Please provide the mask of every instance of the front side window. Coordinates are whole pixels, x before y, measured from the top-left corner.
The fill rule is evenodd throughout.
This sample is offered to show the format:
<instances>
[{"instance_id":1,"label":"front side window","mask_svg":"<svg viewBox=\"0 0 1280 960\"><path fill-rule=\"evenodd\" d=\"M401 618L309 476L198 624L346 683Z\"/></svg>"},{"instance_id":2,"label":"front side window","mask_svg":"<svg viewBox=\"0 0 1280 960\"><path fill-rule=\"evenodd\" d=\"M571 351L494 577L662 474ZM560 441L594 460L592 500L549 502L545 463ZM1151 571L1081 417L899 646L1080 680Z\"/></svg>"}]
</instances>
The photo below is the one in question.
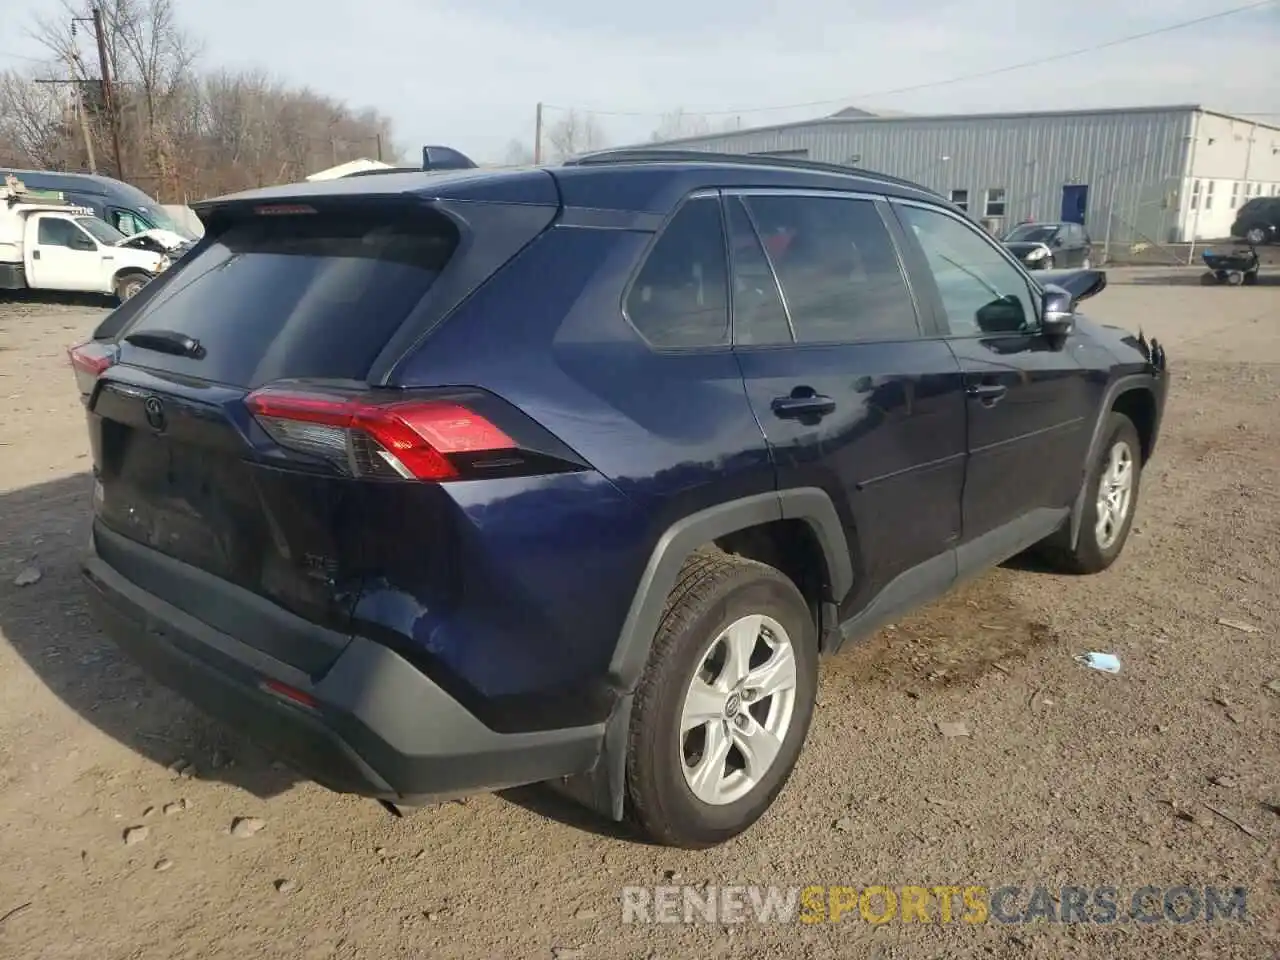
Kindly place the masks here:
<instances>
[{"instance_id":1,"label":"front side window","mask_svg":"<svg viewBox=\"0 0 1280 960\"><path fill-rule=\"evenodd\" d=\"M1031 290L1024 276L984 235L952 216L923 208L903 205L898 208L905 225L919 241L936 285L951 333L960 336L1018 333L1033 329L1038 321Z\"/></svg>"},{"instance_id":2,"label":"front side window","mask_svg":"<svg viewBox=\"0 0 1280 960\"><path fill-rule=\"evenodd\" d=\"M131 212L117 209L112 211L111 222L120 233L126 236L131 236L148 228Z\"/></svg>"},{"instance_id":3,"label":"front side window","mask_svg":"<svg viewBox=\"0 0 1280 960\"><path fill-rule=\"evenodd\" d=\"M890 235L873 201L847 198L779 195L750 197L746 203L778 280L798 343L823 343L905 339L920 336L915 309Z\"/></svg>"},{"instance_id":4,"label":"front side window","mask_svg":"<svg viewBox=\"0 0 1280 960\"><path fill-rule=\"evenodd\" d=\"M985 217L1004 217L1006 210L1006 188L993 188L986 190L985 207Z\"/></svg>"},{"instance_id":5,"label":"front side window","mask_svg":"<svg viewBox=\"0 0 1280 960\"><path fill-rule=\"evenodd\" d=\"M81 237L82 243L87 241L73 223L65 219L46 218L40 220L38 231L38 243L42 245L67 247L71 248L75 245L77 236Z\"/></svg>"},{"instance_id":6,"label":"front side window","mask_svg":"<svg viewBox=\"0 0 1280 960\"><path fill-rule=\"evenodd\" d=\"M632 324L647 341L660 348L684 348L718 346L728 344L728 274L720 204L716 197L690 199L671 219L651 249L626 299L625 311Z\"/></svg>"}]
</instances>

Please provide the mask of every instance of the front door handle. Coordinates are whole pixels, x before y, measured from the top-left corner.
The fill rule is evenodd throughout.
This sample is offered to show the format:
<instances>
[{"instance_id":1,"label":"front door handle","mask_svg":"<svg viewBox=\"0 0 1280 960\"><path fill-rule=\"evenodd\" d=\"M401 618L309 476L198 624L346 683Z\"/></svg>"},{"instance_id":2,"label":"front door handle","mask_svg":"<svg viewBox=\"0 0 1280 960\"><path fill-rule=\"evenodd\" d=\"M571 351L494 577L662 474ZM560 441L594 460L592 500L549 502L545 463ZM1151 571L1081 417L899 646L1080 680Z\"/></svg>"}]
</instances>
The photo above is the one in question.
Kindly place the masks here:
<instances>
[{"instance_id":1,"label":"front door handle","mask_svg":"<svg viewBox=\"0 0 1280 960\"><path fill-rule=\"evenodd\" d=\"M967 388L968 395L979 400L986 406L993 406L997 403L1006 395L1008 387L998 384L974 384Z\"/></svg>"},{"instance_id":2,"label":"front door handle","mask_svg":"<svg viewBox=\"0 0 1280 960\"><path fill-rule=\"evenodd\" d=\"M32 252L32 256L34 260L40 260L40 250L37 249Z\"/></svg>"},{"instance_id":3,"label":"front door handle","mask_svg":"<svg viewBox=\"0 0 1280 960\"><path fill-rule=\"evenodd\" d=\"M810 388L798 387L788 396L775 398L770 406L777 417L785 419L817 419L832 413L837 408L834 398L818 394Z\"/></svg>"}]
</instances>

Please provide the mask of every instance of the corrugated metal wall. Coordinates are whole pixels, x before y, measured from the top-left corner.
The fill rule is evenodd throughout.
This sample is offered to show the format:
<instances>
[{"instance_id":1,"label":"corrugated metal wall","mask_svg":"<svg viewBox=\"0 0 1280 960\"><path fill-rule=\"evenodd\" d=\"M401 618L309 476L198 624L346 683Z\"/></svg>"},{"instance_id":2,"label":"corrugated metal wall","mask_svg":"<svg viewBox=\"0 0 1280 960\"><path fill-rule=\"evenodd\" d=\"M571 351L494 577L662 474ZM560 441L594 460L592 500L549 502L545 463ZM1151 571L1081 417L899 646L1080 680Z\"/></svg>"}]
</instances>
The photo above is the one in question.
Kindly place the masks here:
<instances>
[{"instance_id":1,"label":"corrugated metal wall","mask_svg":"<svg viewBox=\"0 0 1280 960\"><path fill-rule=\"evenodd\" d=\"M1187 143L1195 113L1186 107L1155 111L861 120L827 120L682 140L670 145L683 148L739 153L807 150L810 159L858 166L912 179L950 197L951 190L968 190L970 215L983 220L985 193L990 188L1005 188L1006 206L1002 227L1027 219L1047 220L1060 218L1064 185L1088 185L1087 228L1101 242L1110 223L1113 242L1170 242L1179 231L1178 193L1186 171Z\"/></svg>"}]
</instances>

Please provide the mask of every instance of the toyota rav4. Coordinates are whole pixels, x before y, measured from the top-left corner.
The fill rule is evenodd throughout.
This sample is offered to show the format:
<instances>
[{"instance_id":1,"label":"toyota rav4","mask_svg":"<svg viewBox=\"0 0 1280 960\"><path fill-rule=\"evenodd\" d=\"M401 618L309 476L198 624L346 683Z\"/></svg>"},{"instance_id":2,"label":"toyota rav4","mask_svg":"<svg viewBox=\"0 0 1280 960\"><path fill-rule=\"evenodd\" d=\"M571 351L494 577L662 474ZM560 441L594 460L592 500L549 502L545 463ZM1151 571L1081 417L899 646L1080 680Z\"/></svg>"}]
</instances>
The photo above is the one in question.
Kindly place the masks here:
<instances>
[{"instance_id":1,"label":"toyota rav4","mask_svg":"<svg viewBox=\"0 0 1280 960\"><path fill-rule=\"evenodd\" d=\"M83 570L100 624L160 680L325 786L405 805L544 780L659 843L702 848L741 833L770 806L796 764L814 710L818 659L991 566L1034 546L1063 571L1100 572L1117 558L1131 529L1142 470L1155 449L1168 381L1160 345L1078 316L1075 303L1106 284L1098 270L1031 274L961 212L922 187L868 172L774 158L618 151L544 169L407 173L263 189L201 204L206 233L192 253L113 313L71 357L88 418L95 475L92 542Z\"/></svg>"}]
</instances>

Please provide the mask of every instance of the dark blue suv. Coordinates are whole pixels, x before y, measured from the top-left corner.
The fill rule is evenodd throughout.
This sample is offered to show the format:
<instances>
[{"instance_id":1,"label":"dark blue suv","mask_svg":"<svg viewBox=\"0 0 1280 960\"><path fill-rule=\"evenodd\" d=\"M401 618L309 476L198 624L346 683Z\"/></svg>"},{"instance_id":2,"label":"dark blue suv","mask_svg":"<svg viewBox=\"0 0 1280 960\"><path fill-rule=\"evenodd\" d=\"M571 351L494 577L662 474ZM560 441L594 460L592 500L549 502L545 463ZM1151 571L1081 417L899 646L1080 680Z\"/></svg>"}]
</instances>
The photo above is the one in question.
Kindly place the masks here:
<instances>
[{"instance_id":1,"label":"dark blue suv","mask_svg":"<svg viewBox=\"0 0 1280 960\"><path fill-rule=\"evenodd\" d=\"M1065 570L1102 571L1121 552L1135 508L1140 471L1155 447L1167 385L1160 345L1076 317L1075 302L1106 283L1099 271L1032 276L958 210L918 186L860 171L766 158L615 152L548 169L396 174L267 189L203 203L207 233L187 258L113 313L71 357L88 413L95 473L91 551L83 568L100 624L158 678L326 786L410 806L460 793L545 781L661 843L706 847L741 832L769 807L796 762L814 707L818 657L1033 545Z\"/></svg>"}]
</instances>

